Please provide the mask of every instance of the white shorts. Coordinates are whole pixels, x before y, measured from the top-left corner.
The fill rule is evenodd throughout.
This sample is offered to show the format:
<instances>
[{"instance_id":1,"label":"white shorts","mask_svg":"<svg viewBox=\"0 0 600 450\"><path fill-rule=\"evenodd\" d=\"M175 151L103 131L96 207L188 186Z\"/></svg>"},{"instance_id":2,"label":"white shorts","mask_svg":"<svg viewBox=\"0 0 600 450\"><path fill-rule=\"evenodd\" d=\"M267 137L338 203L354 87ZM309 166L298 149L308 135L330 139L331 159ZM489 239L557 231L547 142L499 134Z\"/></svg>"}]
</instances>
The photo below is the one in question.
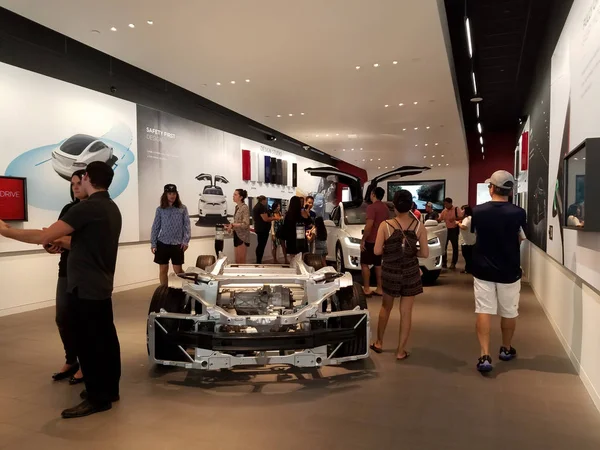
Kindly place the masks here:
<instances>
[{"instance_id":1,"label":"white shorts","mask_svg":"<svg viewBox=\"0 0 600 450\"><path fill-rule=\"evenodd\" d=\"M511 284L495 283L474 278L475 310L476 313L495 315L499 313L501 317L508 318L516 318L518 315L518 311L520 296L521 284L520 280Z\"/></svg>"}]
</instances>

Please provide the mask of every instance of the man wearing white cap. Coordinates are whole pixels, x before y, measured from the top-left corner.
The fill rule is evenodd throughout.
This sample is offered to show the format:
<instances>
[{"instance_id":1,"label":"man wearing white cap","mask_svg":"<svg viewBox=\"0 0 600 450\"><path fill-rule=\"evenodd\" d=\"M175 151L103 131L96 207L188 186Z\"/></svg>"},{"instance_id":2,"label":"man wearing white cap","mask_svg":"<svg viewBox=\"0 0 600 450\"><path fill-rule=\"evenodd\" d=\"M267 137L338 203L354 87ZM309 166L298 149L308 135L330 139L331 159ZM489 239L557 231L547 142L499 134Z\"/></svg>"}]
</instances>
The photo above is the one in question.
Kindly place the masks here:
<instances>
[{"instance_id":1,"label":"man wearing white cap","mask_svg":"<svg viewBox=\"0 0 600 450\"><path fill-rule=\"evenodd\" d=\"M515 329L519 303L522 271L520 264L520 243L524 238L522 230L526 228L526 211L508 201L513 191L515 183L514 177L507 171L501 170L495 172L486 182L489 186L489 190L492 200L473 209L471 228L477 235L473 258L474 289L477 318L477 332L481 350L481 354L476 367L481 372L490 372L493 367L489 349L490 341L490 327L491 315L501 314L502 344L499 353L499 358L504 361L512 360L517 354L511 343Z\"/></svg>"}]
</instances>

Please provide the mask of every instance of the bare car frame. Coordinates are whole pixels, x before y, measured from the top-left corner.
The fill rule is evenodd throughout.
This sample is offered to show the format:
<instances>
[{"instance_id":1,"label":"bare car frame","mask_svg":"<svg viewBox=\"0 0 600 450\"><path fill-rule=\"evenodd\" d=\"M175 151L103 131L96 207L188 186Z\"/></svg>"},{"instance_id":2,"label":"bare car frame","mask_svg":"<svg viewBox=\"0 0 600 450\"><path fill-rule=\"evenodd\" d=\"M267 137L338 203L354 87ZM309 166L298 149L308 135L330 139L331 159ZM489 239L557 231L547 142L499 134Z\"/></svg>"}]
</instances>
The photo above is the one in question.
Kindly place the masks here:
<instances>
[{"instance_id":1,"label":"bare car frame","mask_svg":"<svg viewBox=\"0 0 600 450\"><path fill-rule=\"evenodd\" d=\"M369 316L362 288L353 281L349 273L341 274L331 267L324 267L317 270L304 263L299 255L288 265L276 265L230 264L225 256L217 260L211 256L199 256L197 266L181 274L182 288L162 286L155 291L150 306L147 324L147 341L150 361L155 364L184 367L190 369L214 370L245 366L284 364L299 367L316 367L339 364L369 357Z\"/></svg>"}]
</instances>

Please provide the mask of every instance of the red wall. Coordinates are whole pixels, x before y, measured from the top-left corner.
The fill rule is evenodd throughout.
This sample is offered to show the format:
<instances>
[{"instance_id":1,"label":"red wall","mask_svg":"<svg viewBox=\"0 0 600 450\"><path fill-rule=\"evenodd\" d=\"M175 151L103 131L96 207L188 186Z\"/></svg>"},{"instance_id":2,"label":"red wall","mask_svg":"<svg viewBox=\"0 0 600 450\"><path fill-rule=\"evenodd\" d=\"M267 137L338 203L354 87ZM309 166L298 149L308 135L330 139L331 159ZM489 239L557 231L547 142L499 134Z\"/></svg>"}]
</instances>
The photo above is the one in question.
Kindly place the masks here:
<instances>
[{"instance_id":1,"label":"red wall","mask_svg":"<svg viewBox=\"0 0 600 450\"><path fill-rule=\"evenodd\" d=\"M481 146L478 133L471 133L467 134L467 143L469 151L469 205L476 205L477 187L477 183L482 183L491 176L492 173L497 170L506 170L513 174L514 168L514 152L517 144L518 138L514 133L508 133L484 133L485 159L482 159Z\"/></svg>"}]
</instances>

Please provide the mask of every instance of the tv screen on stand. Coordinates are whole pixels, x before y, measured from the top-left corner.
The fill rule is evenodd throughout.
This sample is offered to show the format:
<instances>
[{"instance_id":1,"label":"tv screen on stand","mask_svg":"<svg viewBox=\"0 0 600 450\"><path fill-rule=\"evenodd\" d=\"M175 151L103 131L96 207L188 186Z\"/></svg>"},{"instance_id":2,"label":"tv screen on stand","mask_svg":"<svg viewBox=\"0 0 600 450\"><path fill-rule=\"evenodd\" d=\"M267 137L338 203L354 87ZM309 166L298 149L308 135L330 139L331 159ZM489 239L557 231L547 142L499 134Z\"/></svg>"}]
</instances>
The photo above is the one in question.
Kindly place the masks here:
<instances>
[{"instance_id":1,"label":"tv screen on stand","mask_svg":"<svg viewBox=\"0 0 600 450\"><path fill-rule=\"evenodd\" d=\"M28 217L27 198L26 179L20 177L0 176L0 220L7 221L27 221Z\"/></svg>"},{"instance_id":2,"label":"tv screen on stand","mask_svg":"<svg viewBox=\"0 0 600 450\"><path fill-rule=\"evenodd\" d=\"M387 189L387 197L388 201L392 201L395 193L398 191L403 189L411 192L413 196L413 200L416 204L418 210L425 210L426 202L432 202L434 210L439 210L443 209L443 201L445 197L445 180L428 180L410 181L406 181L388 182Z\"/></svg>"}]
</instances>

